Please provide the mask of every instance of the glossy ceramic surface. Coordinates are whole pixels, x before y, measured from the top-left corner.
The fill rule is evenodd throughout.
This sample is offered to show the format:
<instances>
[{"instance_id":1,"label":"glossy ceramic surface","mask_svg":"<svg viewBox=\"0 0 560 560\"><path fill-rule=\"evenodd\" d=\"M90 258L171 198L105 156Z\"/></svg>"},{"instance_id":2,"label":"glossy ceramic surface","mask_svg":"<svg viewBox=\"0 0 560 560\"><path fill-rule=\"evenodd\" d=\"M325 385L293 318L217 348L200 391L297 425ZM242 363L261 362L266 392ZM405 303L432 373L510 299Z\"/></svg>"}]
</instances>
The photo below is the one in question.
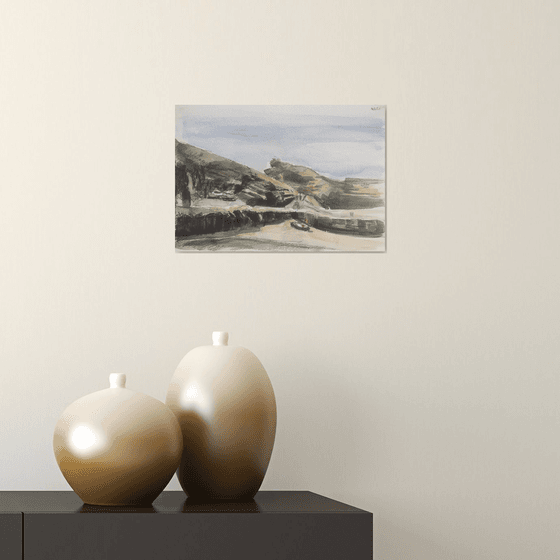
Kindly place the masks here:
<instances>
[{"instance_id":1,"label":"glossy ceramic surface","mask_svg":"<svg viewBox=\"0 0 560 560\"><path fill-rule=\"evenodd\" d=\"M177 473L181 485L187 496L202 500L251 500L262 484L272 453L276 429L276 402L271 382L262 364L254 354L245 348L227 345L228 339L227 333L217 332L213 334L214 345L195 348L184 357L174 374L168 390L166 403L178 418L183 433L184 447L180 466Z\"/></svg>"},{"instance_id":2,"label":"glossy ceramic surface","mask_svg":"<svg viewBox=\"0 0 560 560\"><path fill-rule=\"evenodd\" d=\"M93 393L77 400L64 411L56 426L53 441L54 452L61 472L74 491L88 505L150 505L163 490L172 477L180 462L182 447L182 437L180 427L173 413L166 405L154 398L125 388L126 376L122 374L110 374L110 388Z\"/></svg>"}]
</instances>

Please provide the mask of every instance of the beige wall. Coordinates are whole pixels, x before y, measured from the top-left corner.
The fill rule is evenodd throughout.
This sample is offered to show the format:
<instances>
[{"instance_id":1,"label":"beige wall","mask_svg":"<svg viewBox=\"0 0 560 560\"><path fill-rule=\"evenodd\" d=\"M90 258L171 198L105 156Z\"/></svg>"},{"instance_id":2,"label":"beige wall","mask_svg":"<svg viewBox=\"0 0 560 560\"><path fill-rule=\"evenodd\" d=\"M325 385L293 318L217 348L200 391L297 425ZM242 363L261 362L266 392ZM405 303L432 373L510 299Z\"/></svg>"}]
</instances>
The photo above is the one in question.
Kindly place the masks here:
<instances>
[{"instance_id":1,"label":"beige wall","mask_svg":"<svg viewBox=\"0 0 560 560\"><path fill-rule=\"evenodd\" d=\"M73 399L106 386L108 372L125 371L130 387L164 399L169 378L184 352L209 341L212 330L230 330L232 343L248 347L258 355L272 378L279 406L277 441L264 489L308 489L375 512L376 558L385 560L496 559L543 560L560 558L560 434L559 267L560 213L559 4L555 2L338 1L104 1L96 2L3 0L0 21L0 300L1 450L0 489L67 489L52 454L51 439L56 418ZM388 108L388 251L383 254L174 254L173 159L174 104L208 104L386 104Z\"/></svg>"}]
</instances>

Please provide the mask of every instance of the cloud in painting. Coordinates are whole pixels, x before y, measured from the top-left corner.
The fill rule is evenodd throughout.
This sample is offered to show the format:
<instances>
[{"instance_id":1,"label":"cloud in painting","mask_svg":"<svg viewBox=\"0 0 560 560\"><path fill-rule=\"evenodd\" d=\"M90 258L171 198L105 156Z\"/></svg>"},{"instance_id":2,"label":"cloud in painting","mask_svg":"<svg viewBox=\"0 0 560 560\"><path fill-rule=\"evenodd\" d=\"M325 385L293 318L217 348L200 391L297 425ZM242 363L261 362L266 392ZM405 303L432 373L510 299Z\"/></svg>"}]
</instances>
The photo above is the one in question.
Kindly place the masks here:
<instances>
[{"instance_id":1,"label":"cloud in painting","mask_svg":"<svg viewBox=\"0 0 560 560\"><path fill-rule=\"evenodd\" d=\"M176 139L188 143L262 171L268 166L271 159L276 158L296 164L308 166L318 172L334 178L356 177L373 178L385 178L385 109L372 111L370 106L176 106Z\"/></svg>"}]
</instances>

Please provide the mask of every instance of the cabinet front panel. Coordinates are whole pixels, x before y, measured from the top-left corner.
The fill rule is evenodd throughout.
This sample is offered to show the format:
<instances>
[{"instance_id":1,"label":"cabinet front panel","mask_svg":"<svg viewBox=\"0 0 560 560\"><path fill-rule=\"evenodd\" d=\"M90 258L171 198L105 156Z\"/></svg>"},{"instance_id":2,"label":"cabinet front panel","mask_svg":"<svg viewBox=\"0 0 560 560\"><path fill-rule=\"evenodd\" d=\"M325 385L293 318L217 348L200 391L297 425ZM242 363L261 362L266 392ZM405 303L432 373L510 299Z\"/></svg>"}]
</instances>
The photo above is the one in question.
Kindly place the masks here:
<instances>
[{"instance_id":1,"label":"cabinet front panel","mask_svg":"<svg viewBox=\"0 0 560 560\"><path fill-rule=\"evenodd\" d=\"M331 513L325 514L297 513L262 514L256 513L232 514L179 514L119 513L25 514L24 521L25 560L222 560L229 558L248 560L337 560L345 558L356 560L372 560L372 514L363 512L349 514Z\"/></svg>"},{"instance_id":2,"label":"cabinet front panel","mask_svg":"<svg viewBox=\"0 0 560 560\"><path fill-rule=\"evenodd\" d=\"M21 560L22 556L22 513L0 513L0 558L3 560Z\"/></svg>"}]
</instances>

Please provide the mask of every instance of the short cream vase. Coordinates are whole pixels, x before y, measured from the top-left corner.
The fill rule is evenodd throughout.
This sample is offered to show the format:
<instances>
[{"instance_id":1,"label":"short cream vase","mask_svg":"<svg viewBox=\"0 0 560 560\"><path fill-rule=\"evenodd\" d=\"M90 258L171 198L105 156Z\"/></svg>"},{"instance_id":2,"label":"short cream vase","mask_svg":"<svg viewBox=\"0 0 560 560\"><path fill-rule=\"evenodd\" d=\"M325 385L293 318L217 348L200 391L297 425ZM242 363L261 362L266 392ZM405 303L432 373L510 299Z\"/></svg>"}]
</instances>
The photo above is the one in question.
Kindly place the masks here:
<instances>
[{"instance_id":1,"label":"short cream vase","mask_svg":"<svg viewBox=\"0 0 560 560\"><path fill-rule=\"evenodd\" d=\"M53 447L57 463L65 479L76 493L86 504L106 506L120 506L125 505L150 506L168 484L179 465L182 451L182 437L181 430L174 414L164 403L150 396L125 388L126 376L120 373L110 375L110 387L80 398L65 409L56 425L53 440Z\"/></svg>"}]
</instances>

